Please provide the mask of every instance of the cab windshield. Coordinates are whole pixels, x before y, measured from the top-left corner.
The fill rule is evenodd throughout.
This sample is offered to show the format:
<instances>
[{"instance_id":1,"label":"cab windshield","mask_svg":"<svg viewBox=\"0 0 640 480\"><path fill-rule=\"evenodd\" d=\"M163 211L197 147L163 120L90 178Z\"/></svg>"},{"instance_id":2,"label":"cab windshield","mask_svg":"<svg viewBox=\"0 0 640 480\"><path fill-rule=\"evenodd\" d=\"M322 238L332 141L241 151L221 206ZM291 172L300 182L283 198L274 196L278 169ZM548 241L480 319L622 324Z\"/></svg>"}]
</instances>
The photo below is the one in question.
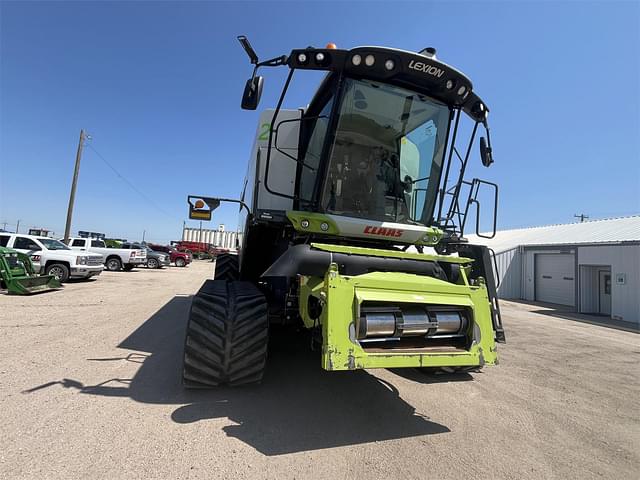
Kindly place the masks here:
<instances>
[{"instance_id":1,"label":"cab windshield","mask_svg":"<svg viewBox=\"0 0 640 480\"><path fill-rule=\"evenodd\" d=\"M449 107L425 96L403 88L373 81L348 79L341 104L335 139L330 156L327 179L322 196L322 206L327 213L390 222L427 225L431 222L443 158L450 115Z\"/></svg>"}]
</instances>

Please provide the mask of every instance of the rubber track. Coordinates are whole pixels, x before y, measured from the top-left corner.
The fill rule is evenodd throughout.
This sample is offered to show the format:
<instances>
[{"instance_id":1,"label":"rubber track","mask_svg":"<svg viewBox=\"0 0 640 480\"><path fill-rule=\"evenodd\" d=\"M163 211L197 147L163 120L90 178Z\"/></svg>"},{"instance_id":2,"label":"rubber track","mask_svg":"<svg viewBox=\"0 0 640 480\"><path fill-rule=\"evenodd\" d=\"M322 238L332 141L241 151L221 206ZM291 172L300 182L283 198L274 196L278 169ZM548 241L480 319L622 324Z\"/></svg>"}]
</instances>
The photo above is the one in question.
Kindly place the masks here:
<instances>
[{"instance_id":1,"label":"rubber track","mask_svg":"<svg viewBox=\"0 0 640 480\"><path fill-rule=\"evenodd\" d=\"M216 261L215 265L214 278L217 280L223 280L234 281L239 279L238 255L226 254L223 253L216 256Z\"/></svg>"},{"instance_id":2,"label":"rubber track","mask_svg":"<svg viewBox=\"0 0 640 480\"><path fill-rule=\"evenodd\" d=\"M267 356L268 330L267 304L263 295L253 283L240 281L230 282L218 280L207 280L193 300L185 339L183 373L183 384L190 388L204 388L227 384L232 386L259 383L263 376Z\"/></svg>"}]
</instances>

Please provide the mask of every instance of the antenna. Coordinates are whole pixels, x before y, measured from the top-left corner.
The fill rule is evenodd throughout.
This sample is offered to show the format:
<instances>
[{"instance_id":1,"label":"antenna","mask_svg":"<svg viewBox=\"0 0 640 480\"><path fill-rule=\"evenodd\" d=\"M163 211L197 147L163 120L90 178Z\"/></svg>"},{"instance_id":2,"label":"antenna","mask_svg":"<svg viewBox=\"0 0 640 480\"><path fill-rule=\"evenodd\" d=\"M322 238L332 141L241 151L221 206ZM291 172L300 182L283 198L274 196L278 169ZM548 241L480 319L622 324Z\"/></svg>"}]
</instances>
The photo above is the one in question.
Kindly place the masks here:
<instances>
[{"instance_id":1,"label":"antenna","mask_svg":"<svg viewBox=\"0 0 640 480\"><path fill-rule=\"evenodd\" d=\"M243 35L239 35L237 38L240 43L250 59L252 64L256 65L258 62L258 57L248 40L247 37Z\"/></svg>"}]
</instances>

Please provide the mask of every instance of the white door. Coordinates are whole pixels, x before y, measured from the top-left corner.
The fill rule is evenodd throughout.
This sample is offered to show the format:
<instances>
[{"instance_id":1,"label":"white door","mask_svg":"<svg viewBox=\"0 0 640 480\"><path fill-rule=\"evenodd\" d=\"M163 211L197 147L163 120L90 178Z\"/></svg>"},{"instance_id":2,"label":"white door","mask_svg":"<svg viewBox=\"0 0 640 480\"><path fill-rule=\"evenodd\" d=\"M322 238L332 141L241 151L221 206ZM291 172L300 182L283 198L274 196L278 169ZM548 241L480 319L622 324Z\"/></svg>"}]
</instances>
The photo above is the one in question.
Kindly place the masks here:
<instances>
[{"instance_id":1,"label":"white door","mask_svg":"<svg viewBox=\"0 0 640 480\"><path fill-rule=\"evenodd\" d=\"M599 276L599 313L606 315L611 315L611 272L607 270L601 270L598 272Z\"/></svg>"},{"instance_id":2,"label":"white door","mask_svg":"<svg viewBox=\"0 0 640 480\"><path fill-rule=\"evenodd\" d=\"M573 254L535 254L535 297L537 301L570 306L575 306L575 259Z\"/></svg>"}]
</instances>

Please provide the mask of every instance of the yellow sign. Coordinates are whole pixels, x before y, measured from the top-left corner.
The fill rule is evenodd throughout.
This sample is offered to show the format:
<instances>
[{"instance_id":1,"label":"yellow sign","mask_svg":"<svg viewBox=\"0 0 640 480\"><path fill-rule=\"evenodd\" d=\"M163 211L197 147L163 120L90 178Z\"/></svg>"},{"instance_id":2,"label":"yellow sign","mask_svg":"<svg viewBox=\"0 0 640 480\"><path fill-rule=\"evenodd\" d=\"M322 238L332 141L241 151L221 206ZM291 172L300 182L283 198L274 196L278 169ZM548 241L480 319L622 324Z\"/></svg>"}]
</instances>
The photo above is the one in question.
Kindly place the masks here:
<instances>
[{"instance_id":1,"label":"yellow sign","mask_svg":"<svg viewBox=\"0 0 640 480\"><path fill-rule=\"evenodd\" d=\"M192 208L190 210L189 217L190 219L203 220L210 221L212 216L210 210L196 210Z\"/></svg>"}]
</instances>

